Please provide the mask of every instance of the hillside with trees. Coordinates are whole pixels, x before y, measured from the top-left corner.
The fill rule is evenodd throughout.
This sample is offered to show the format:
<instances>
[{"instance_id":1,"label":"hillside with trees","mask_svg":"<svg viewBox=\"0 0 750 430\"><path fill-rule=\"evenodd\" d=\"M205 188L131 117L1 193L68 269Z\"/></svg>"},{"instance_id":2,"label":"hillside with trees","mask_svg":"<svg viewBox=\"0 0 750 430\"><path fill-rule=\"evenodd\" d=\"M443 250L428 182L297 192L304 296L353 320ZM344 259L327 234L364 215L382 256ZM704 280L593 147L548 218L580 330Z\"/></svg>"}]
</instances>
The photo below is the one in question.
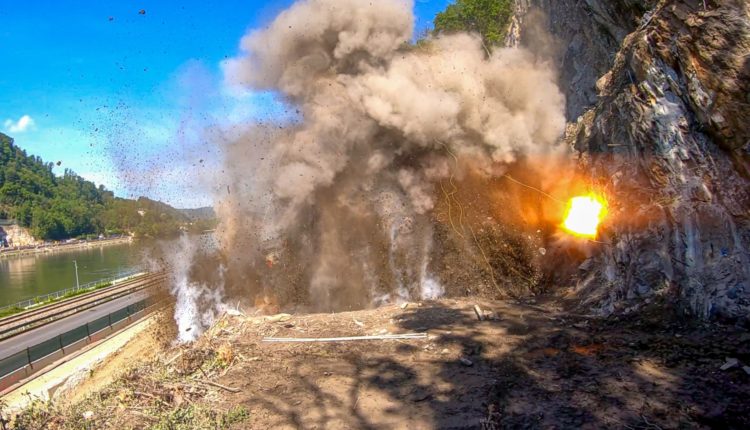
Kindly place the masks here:
<instances>
[{"instance_id":1,"label":"hillside with trees","mask_svg":"<svg viewBox=\"0 0 750 430\"><path fill-rule=\"evenodd\" d=\"M513 14L513 0L458 0L451 4L443 11L437 14L434 20L434 32L438 34L443 33L447 34L459 32L472 32L480 35L487 49L502 43L505 37L510 20Z\"/></svg>"},{"instance_id":2,"label":"hillside with trees","mask_svg":"<svg viewBox=\"0 0 750 430\"><path fill-rule=\"evenodd\" d=\"M166 204L143 197L133 200L115 197L112 191L86 180L68 168L60 177L53 173L53 163L44 162L40 157L32 155L15 145L13 139L0 132L0 218L14 218L18 224L29 229L34 238L45 240L56 240L93 235L130 234L146 237L161 237L175 235L182 229L192 228L191 219L179 210ZM197 228L206 229L202 222Z\"/></svg>"}]
</instances>

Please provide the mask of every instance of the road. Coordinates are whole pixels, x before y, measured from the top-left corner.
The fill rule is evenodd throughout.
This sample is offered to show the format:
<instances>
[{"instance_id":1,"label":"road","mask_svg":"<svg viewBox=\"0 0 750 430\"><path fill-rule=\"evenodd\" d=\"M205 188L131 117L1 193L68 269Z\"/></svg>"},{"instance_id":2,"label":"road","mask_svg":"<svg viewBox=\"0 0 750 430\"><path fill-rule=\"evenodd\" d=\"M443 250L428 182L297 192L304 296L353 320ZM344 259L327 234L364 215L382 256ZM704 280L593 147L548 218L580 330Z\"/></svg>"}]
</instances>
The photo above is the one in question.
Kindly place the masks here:
<instances>
[{"instance_id":1,"label":"road","mask_svg":"<svg viewBox=\"0 0 750 430\"><path fill-rule=\"evenodd\" d=\"M148 297L148 293L144 291L139 292L115 299L111 301L103 303L92 308L66 317L48 324L20 334L0 342L0 359L4 358L59 335L114 312L127 306L138 302Z\"/></svg>"}]
</instances>

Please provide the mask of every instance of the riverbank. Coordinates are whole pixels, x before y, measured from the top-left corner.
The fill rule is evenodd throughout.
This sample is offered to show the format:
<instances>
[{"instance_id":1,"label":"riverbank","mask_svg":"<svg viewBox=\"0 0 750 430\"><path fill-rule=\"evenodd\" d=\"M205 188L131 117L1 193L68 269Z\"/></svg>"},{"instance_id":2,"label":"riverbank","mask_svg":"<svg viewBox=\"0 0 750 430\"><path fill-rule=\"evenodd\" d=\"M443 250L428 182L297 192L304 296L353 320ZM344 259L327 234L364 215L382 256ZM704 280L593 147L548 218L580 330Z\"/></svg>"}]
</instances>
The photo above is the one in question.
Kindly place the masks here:
<instances>
[{"instance_id":1,"label":"riverbank","mask_svg":"<svg viewBox=\"0 0 750 430\"><path fill-rule=\"evenodd\" d=\"M117 276L95 281L82 285L54 292L46 295L38 296L22 301L0 307L0 323L6 317L32 309L36 309L56 303L117 284L145 274L144 271L139 273L133 273L126 276Z\"/></svg>"},{"instance_id":2,"label":"riverbank","mask_svg":"<svg viewBox=\"0 0 750 430\"><path fill-rule=\"evenodd\" d=\"M6 248L0 249L0 259L21 256L40 254L47 254L70 250L77 250L107 245L112 245L128 243L132 242L132 237L127 236L113 239L101 239L85 241L79 241L72 243L64 243L48 245L40 245L32 247L23 247L15 249L11 248Z\"/></svg>"}]
</instances>

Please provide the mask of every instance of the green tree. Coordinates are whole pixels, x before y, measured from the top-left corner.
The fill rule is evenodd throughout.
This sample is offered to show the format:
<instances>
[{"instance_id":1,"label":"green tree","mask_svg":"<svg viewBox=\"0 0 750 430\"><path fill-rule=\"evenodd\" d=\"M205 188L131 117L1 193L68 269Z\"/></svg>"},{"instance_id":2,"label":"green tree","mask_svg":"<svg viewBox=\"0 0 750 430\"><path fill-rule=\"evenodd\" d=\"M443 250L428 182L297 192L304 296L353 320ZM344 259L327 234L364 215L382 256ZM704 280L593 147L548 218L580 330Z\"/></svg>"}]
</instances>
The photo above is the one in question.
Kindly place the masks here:
<instances>
[{"instance_id":1,"label":"green tree","mask_svg":"<svg viewBox=\"0 0 750 430\"><path fill-rule=\"evenodd\" d=\"M81 177L67 168L61 177L53 174L53 165L27 153L13 144L13 139L0 132L0 215L13 217L21 226L28 227L36 238L47 240L56 240L77 237L85 237L102 233L134 233L145 236L160 237L178 234L181 228L187 228L190 220L187 215L168 205L142 197L137 200L115 198L112 192Z\"/></svg>"},{"instance_id":2,"label":"green tree","mask_svg":"<svg viewBox=\"0 0 750 430\"><path fill-rule=\"evenodd\" d=\"M47 240L55 240L64 239L66 236L65 229L61 224L57 216L49 211L39 207L37 207L32 211L31 234L35 237Z\"/></svg>"},{"instance_id":3,"label":"green tree","mask_svg":"<svg viewBox=\"0 0 750 430\"><path fill-rule=\"evenodd\" d=\"M482 38L484 43L487 48L501 44L504 40L513 11L513 0L456 0L456 2L450 5L442 12L438 13L434 20L434 32L438 34L444 33L448 34L462 31L478 33Z\"/></svg>"}]
</instances>

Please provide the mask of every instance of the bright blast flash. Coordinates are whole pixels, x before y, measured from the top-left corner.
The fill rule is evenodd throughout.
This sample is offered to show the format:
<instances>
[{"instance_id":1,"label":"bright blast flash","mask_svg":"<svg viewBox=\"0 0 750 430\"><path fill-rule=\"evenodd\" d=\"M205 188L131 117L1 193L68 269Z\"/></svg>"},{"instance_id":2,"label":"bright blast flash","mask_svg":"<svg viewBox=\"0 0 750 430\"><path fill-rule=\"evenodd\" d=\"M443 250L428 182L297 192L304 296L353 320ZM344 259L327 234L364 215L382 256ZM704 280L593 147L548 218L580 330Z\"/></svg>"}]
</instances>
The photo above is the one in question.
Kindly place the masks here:
<instances>
[{"instance_id":1,"label":"bright blast flash","mask_svg":"<svg viewBox=\"0 0 750 430\"><path fill-rule=\"evenodd\" d=\"M567 204L566 214L563 227L566 231L573 235L586 238L595 238L597 234L597 227L606 214L606 202L600 197L593 194L588 194L590 195L573 197Z\"/></svg>"}]
</instances>

